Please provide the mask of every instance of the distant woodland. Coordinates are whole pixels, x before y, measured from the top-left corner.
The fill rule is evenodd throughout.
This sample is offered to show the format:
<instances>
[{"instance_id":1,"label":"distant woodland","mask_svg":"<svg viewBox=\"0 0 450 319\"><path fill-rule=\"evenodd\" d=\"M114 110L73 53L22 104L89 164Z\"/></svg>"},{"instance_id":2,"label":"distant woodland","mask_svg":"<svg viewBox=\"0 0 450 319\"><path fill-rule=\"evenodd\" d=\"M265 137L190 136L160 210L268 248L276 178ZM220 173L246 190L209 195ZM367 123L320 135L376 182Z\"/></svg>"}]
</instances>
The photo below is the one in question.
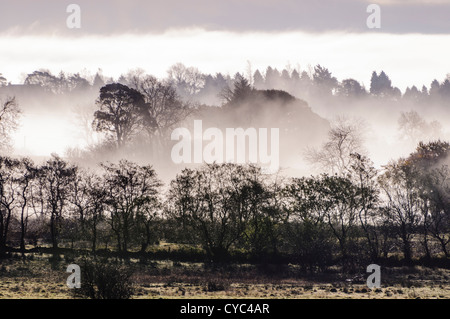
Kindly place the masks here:
<instances>
[{"instance_id":1,"label":"distant woodland","mask_svg":"<svg viewBox=\"0 0 450 319\"><path fill-rule=\"evenodd\" d=\"M425 262L448 263L450 244L450 172L448 167L450 150L445 127L450 108L450 79L434 80L429 86L409 87L402 94L385 72L373 72L368 88L354 79L337 80L328 69L319 65L308 70L267 68L264 72L251 69L235 76L203 74L195 68L177 64L169 68L167 79L158 79L140 70L133 70L117 79L108 78L99 72L93 76L60 73L55 75L43 70L28 74L22 85L12 85L0 75L1 121L3 154L0 158L0 254L23 253L41 247L55 251L62 248L79 249L92 253L149 254L149 247L163 241L191 246L177 257L185 260L296 263L307 269L316 270L339 264L349 269L379 261L404 263ZM202 119L206 126L221 128L234 127L280 127L280 152L282 170L274 174L263 174L257 165L220 164L176 166L170 161L171 133L175 127L189 127L194 119ZM68 148L66 154L54 155L40 162L11 155L9 133L17 125L20 114L32 109L71 114L86 137L87 146ZM371 159L371 139L365 139L369 124L378 132L388 127L397 132L398 144L411 151L375 167ZM298 163L302 163L302 174L292 177L289 170ZM334 115L349 115L366 120L360 122L350 117Z\"/></svg>"}]
</instances>

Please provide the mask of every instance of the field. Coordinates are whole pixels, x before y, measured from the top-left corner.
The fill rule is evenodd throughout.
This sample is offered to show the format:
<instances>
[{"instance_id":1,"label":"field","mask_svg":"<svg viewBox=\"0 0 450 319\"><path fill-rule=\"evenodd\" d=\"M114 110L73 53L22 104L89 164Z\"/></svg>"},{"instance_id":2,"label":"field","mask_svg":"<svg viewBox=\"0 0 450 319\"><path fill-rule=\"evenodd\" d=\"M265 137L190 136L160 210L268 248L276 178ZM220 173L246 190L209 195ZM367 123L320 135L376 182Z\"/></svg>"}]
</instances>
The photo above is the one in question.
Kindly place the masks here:
<instances>
[{"instance_id":1,"label":"field","mask_svg":"<svg viewBox=\"0 0 450 319\"><path fill-rule=\"evenodd\" d=\"M421 266L403 267L382 267L381 289L367 289L365 273L344 275L337 267L319 274L304 273L294 265L267 265L233 264L211 265L200 263L175 262L167 260L146 260L130 259L125 264L134 270L132 278L134 289L133 299L187 299L191 298L202 299L231 298L276 299L306 299L310 298L321 299L354 299L450 299L450 270L441 268L429 268ZM52 261L51 255L41 254L29 254L23 259L15 255L0 262L0 299L64 299L79 298L65 285L68 275L65 271L71 260L63 256L57 261Z\"/></svg>"}]
</instances>

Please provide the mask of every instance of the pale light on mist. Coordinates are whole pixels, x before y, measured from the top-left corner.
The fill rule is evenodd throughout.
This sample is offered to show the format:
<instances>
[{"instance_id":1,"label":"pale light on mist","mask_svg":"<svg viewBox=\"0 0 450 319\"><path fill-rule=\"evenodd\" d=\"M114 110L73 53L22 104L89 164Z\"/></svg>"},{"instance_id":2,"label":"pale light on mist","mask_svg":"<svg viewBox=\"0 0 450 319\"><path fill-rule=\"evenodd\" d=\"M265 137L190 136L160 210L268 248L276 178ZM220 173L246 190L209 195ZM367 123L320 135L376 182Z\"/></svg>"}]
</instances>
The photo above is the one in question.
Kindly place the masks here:
<instances>
[{"instance_id":1,"label":"pale light on mist","mask_svg":"<svg viewBox=\"0 0 450 319\"><path fill-rule=\"evenodd\" d=\"M21 118L19 129L12 134L14 142L14 149L16 154L28 156L48 156L53 153L63 155L69 147L85 147L86 143L79 135L80 128L68 118L57 116L52 116L48 114L23 114Z\"/></svg>"},{"instance_id":2,"label":"pale light on mist","mask_svg":"<svg viewBox=\"0 0 450 319\"><path fill-rule=\"evenodd\" d=\"M265 70L268 65L282 69L289 63L294 68L299 65L302 70L308 70L308 66L319 64L327 66L338 79L353 78L369 86L372 70L384 70L393 80L393 85L398 87L403 91L407 86L429 84L435 78L443 79L450 70L450 62L443 63L450 54L450 35L440 35L365 33L355 33L331 32L318 34L301 32L251 33L237 33L221 31L207 31L199 29L174 30L161 34L75 37L27 36L18 37L0 36L1 58L4 64L1 72L13 83L20 82L25 74L39 68L46 68L57 74L62 70L75 73L85 68L94 74L100 67L106 75L116 77L130 69L138 67L158 77L165 77L168 68L178 62L198 67L202 72L214 74L218 72L233 74L237 72L245 72L247 61L251 61L253 69Z\"/></svg>"}]
</instances>

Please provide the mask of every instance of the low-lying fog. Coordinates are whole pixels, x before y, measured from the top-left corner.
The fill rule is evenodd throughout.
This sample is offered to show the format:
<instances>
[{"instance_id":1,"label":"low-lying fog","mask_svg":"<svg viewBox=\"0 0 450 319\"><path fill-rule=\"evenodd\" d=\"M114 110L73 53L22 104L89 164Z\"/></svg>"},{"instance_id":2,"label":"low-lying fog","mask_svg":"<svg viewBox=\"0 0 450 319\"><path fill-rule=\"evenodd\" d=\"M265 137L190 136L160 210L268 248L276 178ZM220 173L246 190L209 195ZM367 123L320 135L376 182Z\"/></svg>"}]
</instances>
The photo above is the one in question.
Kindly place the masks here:
<instances>
[{"instance_id":1,"label":"low-lying fog","mask_svg":"<svg viewBox=\"0 0 450 319\"><path fill-rule=\"evenodd\" d=\"M126 156L139 162L147 162L162 170L163 178L171 178L186 165L170 163L170 150L177 141L170 141L170 132L178 127L191 128L194 120L203 120L203 131L210 127L217 128L225 132L226 128L280 128L280 166L286 175L309 175L316 172L313 166L305 160L306 149L319 149L328 139L327 133L339 119L356 126L358 136L362 142L362 148L378 168L392 160L412 153L419 141L450 140L449 123L449 79L441 79L428 86L408 88L404 93L392 86L389 78L376 74L368 88L351 79L336 79L326 68L320 67L308 72L300 70L278 70L270 68L247 75L226 76L219 73L215 75L202 74L195 68L188 68L180 64L170 68L167 79L157 79L161 84L173 86L177 91L179 99L189 103L196 111L168 128L165 146L158 149L165 154L151 155L151 150L139 150L144 144L135 143L136 152L127 152ZM94 131L92 127L100 87L108 83L118 82L133 87L132 77L147 77L142 71L134 70L117 79L108 78L100 74L84 81L82 87L55 89L55 83L46 82L46 77L61 78L44 72L36 76L36 72L28 76L31 80L25 85L4 85L0 90L0 97L15 96L22 111L18 129L12 133L14 155L42 158L54 153L75 159L86 158L88 153L94 149L95 158L89 157L90 164L96 161L115 160L111 152L101 156L97 145L103 141L103 135ZM232 93L239 78L246 78L249 85L261 91L276 89L290 94L264 93L251 96L240 102L227 100L224 93L228 87Z\"/></svg>"}]
</instances>

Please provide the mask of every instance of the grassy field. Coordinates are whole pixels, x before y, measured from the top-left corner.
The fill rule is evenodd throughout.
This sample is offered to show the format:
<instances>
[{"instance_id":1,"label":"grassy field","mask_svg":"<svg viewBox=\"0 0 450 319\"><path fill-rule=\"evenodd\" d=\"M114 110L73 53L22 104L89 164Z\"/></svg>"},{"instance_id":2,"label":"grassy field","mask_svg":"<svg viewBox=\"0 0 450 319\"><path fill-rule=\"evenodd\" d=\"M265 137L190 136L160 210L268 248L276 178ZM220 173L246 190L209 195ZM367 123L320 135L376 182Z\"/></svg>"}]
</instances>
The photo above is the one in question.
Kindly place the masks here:
<instances>
[{"instance_id":1,"label":"grassy field","mask_svg":"<svg viewBox=\"0 0 450 319\"><path fill-rule=\"evenodd\" d=\"M292 265L279 266L271 265L266 266L230 264L212 267L201 263L184 263L168 261L147 261L131 260L126 264L134 270L133 281L135 290L134 299L151 298L168 298L172 299L191 298L243 298L268 299L327 298L339 299L346 298L371 299L375 298L410 299L423 298L450 299L450 269L428 268L419 266L382 268L382 288L370 290L365 283L365 274L355 275L346 275L335 269L319 274L305 274ZM65 271L69 261L63 258L57 262L50 262L49 256L44 255L34 256L22 260L17 257L0 261L0 299L63 299L74 298L73 291L65 285L68 275Z\"/></svg>"}]
</instances>

